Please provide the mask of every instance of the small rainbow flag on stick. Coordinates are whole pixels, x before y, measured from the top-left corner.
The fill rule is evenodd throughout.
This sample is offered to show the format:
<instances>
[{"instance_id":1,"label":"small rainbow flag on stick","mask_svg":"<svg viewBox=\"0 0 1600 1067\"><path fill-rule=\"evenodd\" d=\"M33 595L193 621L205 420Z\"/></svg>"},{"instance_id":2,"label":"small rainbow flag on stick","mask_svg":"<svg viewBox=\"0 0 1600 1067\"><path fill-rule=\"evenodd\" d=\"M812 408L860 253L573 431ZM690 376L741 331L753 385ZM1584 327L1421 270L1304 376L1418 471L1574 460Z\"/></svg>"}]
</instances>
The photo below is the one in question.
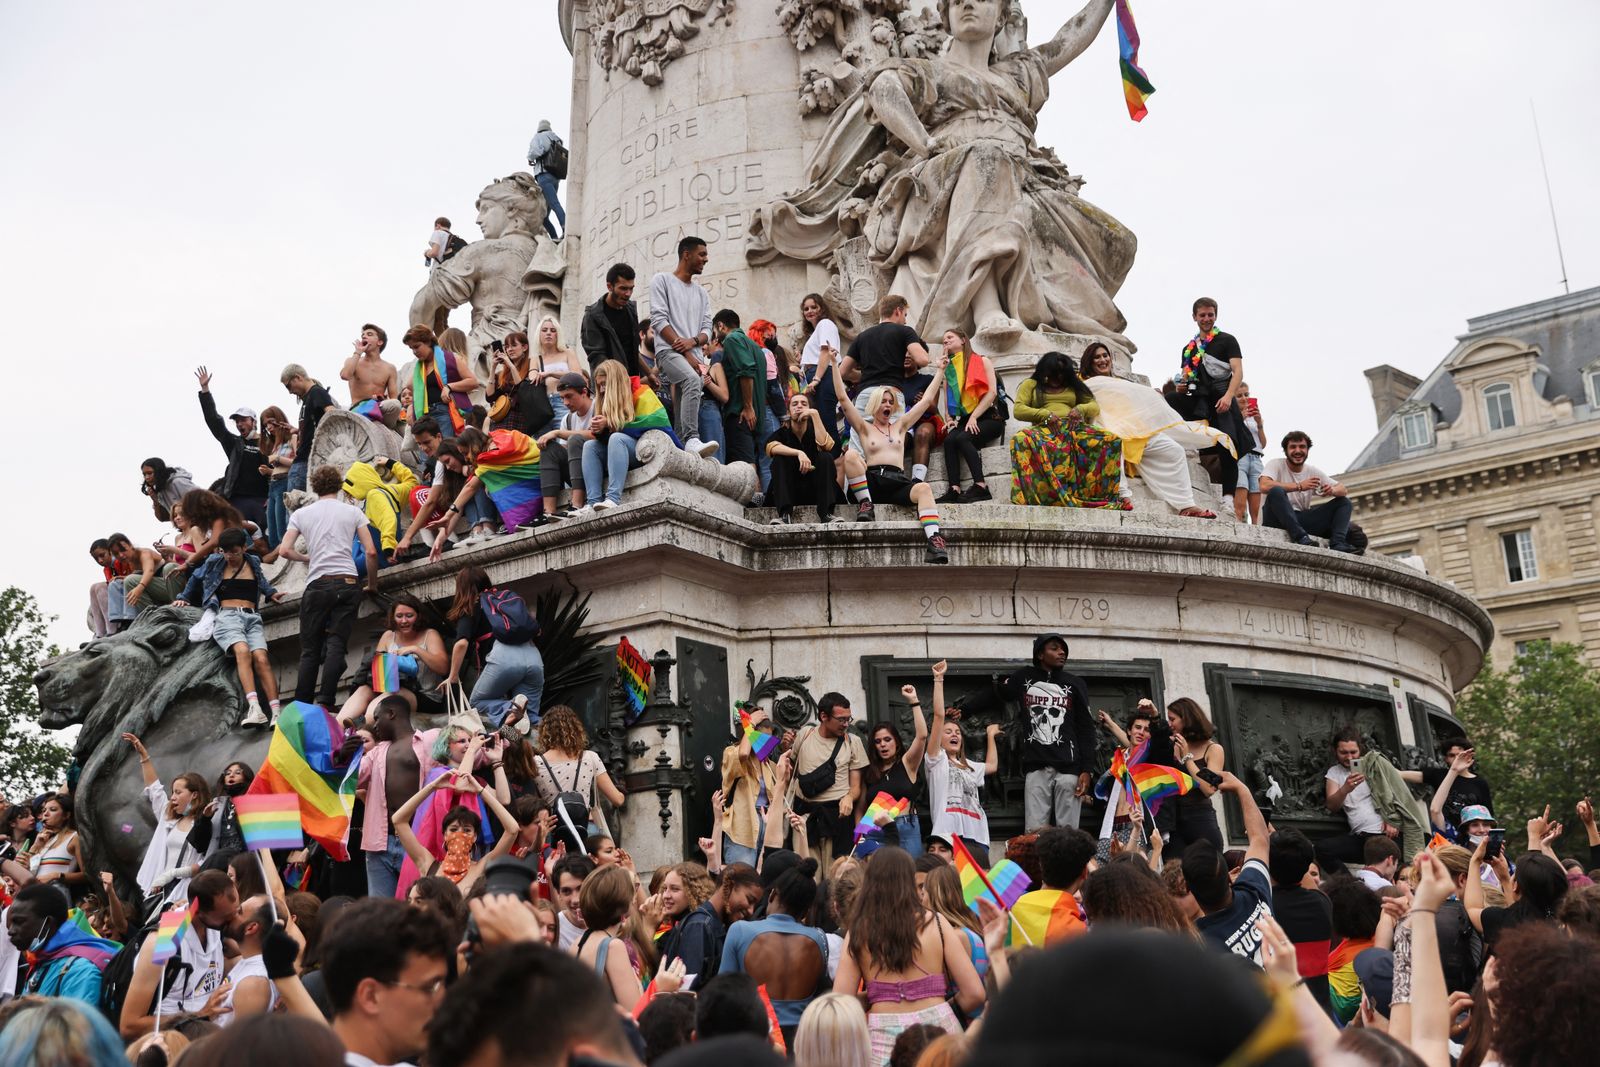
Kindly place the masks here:
<instances>
[{"instance_id":1,"label":"small rainbow flag on stick","mask_svg":"<svg viewBox=\"0 0 1600 1067\"><path fill-rule=\"evenodd\" d=\"M651 668L649 663L624 636L619 642L617 650L617 672L629 707L628 724L643 713L648 695Z\"/></svg>"},{"instance_id":2,"label":"small rainbow flag on stick","mask_svg":"<svg viewBox=\"0 0 1600 1067\"><path fill-rule=\"evenodd\" d=\"M879 815L886 815L893 821L910 813L910 798L894 799L884 792L879 791L865 811L855 830L855 835L858 840L880 828L876 820Z\"/></svg>"},{"instance_id":3,"label":"small rainbow flag on stick","mask_svg":"<svg viewBox=\"0 0 1600 1067\"><path fill-rule=\"evenodd\" d=\"M780 741L778 737L759 730L753 726L748 712L741 707L738 711L745 738L749 741L753 752L759 760L764 762L777 751Z\"/></svg>"},{"instance_id":4,"label":"small rainbow flag on stick","mask_svg":"<svg viewBox=\"0 0 1600 1067\"><path fill-rule=\"evenodd\" d=\"M1193 779L1184 772L1160 765L1140 764L1128 768L1128 773L1145 803L1152 806L1172 795L1186 795L1193 787Z\"/></svg>"},{"instance_id":5,"label":"small rainbow flag on stick","mask_svg":"<svg viewBox=\"0 0 1600 1067\"><path fill-rule=\"evenodd\" d=\"M300 798L294 793L240 795L232 801L247 848L251 851L262 849L298 849L304 846L300 812Z\"/></svg>"},{"instance_id":6,"label":"small rainbow flag on stick","mask_svg":"<svg viewBox=\"0 0 1600 1067\"><path fill-rule=\"evenodd\" d=\"M177 955L179 944L186 934L199 907L199 899L195 898L186 908L175 908L161 915L156 932L156 940L151 959L152 963L163 964Z\"/></svg>"},{"instance_id":7,"label":"small rainbow flag on stick","mask_svg":"<svg viewBox=\"0 0 1600 1067\"><path fill-rule=\"evenodd\" d=\"M1008 911L1028 890L1032 882L1018 865L1011 861L1002 859L988 875L983 872L959 838L955 836L951 842L955 858L954 864L961 879L964 901L976 911L979 899L986 898Z\"/></svg>"},{"instance_id":8,"label":"small rainbow flag on stick","mask_svg":"<svg viewBox=\"0 0 1600 1067\"><path fill-rule=\"evenodd\" d=\"M1138 63L1139 35L1127 0L1116 0L1115 9L1118 30L1120 65L1124 94L1132 121L1141 121L1147 114L1145 102L1155 89Z\"/></svg>"},{"instance_id":9,"label":"small rainbow flag on stick","mask_svg":"<svg viewBox=\"0 0 1600 1067\"><path fill-rule=\"evenodd\" d=\"M398 656L384 652L374 654L371 663L371 676L370 683L374 694L385 694L397 692L399 688L399 667Z\"/></svg>"}]
</instances>

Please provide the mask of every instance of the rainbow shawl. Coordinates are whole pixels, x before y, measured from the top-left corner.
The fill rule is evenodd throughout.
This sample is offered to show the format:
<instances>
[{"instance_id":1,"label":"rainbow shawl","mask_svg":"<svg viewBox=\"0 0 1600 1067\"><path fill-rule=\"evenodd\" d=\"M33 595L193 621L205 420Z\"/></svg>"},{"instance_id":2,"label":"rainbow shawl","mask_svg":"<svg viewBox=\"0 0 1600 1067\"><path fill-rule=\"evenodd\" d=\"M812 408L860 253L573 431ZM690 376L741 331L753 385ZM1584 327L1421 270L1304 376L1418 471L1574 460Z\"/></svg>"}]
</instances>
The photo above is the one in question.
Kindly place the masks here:
<instances>
[{"instance_id":1,"label":"rainbow shawl","mask_svg":"<svg viewBox=\"0 0 1600 1067\"><path fill-rule=\"evenodd\" d=\"M1139 35L1127 0L1116 0L1115 8L1118 31L1120 68L1125 98L1131 119L1137 122L1142 120L1148 113L1144 103L1155 91L1144 71L1138 64Z\"/></svg>"},{"instance_id":2,"label":"rainbow shawl","mask_svg":"<svg viewBox=\"0 0 1600 1067\"><path fill-rule=\"evenodd\" d=\"M458 435L465 426L461 411L471 409L471 400L465 393L449 391L448 381L460 379L456 355L435 344L433 358L425 370L421 360L414 362L412 377L412 415L413 421L429 415L427 383L430 375L437 385L441 396L445 398L454 431ZM441 365L444 369L442 379L440 369Z\"/></svg>"},{"instance_id":3,"label":"rainbow shawl","mask_svg":"<svg viewBox=\"0 0 1600 1067\"><path fill-rule=\"evenodd\" d=\"M1008 932L1008 944L1013 946L1030 944L1040 948L1085 932L1087 928L1079 905L1074 895L1062 890L1043 888L1024 894L1012 907L1013 928Z\"/></svg>"},{"instance_id":4,"label":"rainbow shawl","mask_svg":"<svg viewBox=\"0 0 1600 1067\"><path fill-rule=\"evenodd\" d=\"M959 419L972 413L993 387L984 361L981 356L958 351L949 358L944 369L946 411L949 417Z\"/></svg>"},{"instance_id":5,"label":"rainbow shawl","mask_svg":"<svg viewBox=\"0 0 1600 1067\"><path fill-rule=\"evenodd\" d=\"M474 464L475 475L485 486L508 531L515 531L516 527L532 518L542 507L540 476L539 449L535 441L518 431L501 429L490 432L491 449L478 454Z\"/></svg>"},{"instance_id":6,"label":"rainbow shawl","mask_svg":"<svg viewBox=\"0 0 1600 1067\"><path fill-rule=\"evenodd\" d=\"M347 839L362 754L358 751L345 768L333 761L347 734L334 717L319 706L295 701L284 706L273 731L267 756L247 792L251 795L292 793L298 796L302 827L306 836L322 846L336 861L348 861Z\"/></svg>"},{"instance_id":7,"label":"rainbow shawl","mask_svg":"<svg viewBox=\"0 0 1600 1067\"><path fill-rule=\"evenodd\" d=\"M381 399L369 398L356 404L350 409L352 413L364 416L373 421L382 423L383 415L381 408Z\"/></svg>"},{"instance_id":8,"label":"rainbow shawl","mask_svg":"<svg viewBox=\"0 0 1600 1067\"><path fill-rule=\"evenodd\" d=\"M682 448L682 443L673 431L667 411L654 391L637 377L630 378L633 393L634 417L620 429L629 436L638 439L648 430L659 430L667 434L676 446Z\"/></svg>"},{"instance_id":9,"label":"rainbow shawl","mask_svg":"<svg viewBox=\"0 0 1600 1067\"><path fill-rule=\"evenodd\" d=\"M1328 958L1328 973L1330 1004L1341 1025L1348 1024L1359 1010L1362 994L1359 981L1353 967L1354 960L1362 951L1373 946L1373 939L1347 939L1334 948Z\"/></svg>"}]
</instances>

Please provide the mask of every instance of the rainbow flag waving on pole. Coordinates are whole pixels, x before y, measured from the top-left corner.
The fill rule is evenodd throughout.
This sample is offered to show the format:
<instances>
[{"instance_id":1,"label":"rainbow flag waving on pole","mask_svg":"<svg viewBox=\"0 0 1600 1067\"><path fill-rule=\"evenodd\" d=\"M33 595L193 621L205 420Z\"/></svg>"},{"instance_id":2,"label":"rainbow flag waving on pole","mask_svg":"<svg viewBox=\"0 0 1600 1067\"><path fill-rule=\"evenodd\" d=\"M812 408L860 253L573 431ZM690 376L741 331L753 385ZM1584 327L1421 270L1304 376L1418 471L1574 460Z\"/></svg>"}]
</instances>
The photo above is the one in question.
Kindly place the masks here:
<instances>
[{"instance_id":1,"label":"rainbow flag waving on pole","mask_svg":"<svg viewBox=\"0 0 1600 1067\"><path fill-rule=\"evenodd\" d=\"M254 851L260 849L298 849L304 846L301 824L299 797L292 793L277 794L248 794L233 799L233 805L247 850Z\"/></svg>"},{"instance_id":2,"label":"rainbow flag waving on pole","mask_svg":"<svg viewBox=\"0 0 1600 1067\"><path fill-rule=\"evenodd\" d=\"M666 410L653 390L638 378L630 378L633 390L634 418L620 429L636 440L649 430L660 430L668 434L676 446L682 447L682 443L674 433Z\"/></svg>"},{"instance_id":3,"label":"rainbow flag waving on pole","mask_svg":"<svg viewBox=\"0 0 1600 1067\"><path fill-rule=\"evenodd\" d=\"M156 932L156 943L152 953L151 962L157 964L163 964L177 955L179 945L190 927L199 907L199 899L195 898L186 909L180 907L172 909L161 916Z\"/></svg>"},{"instance_id":4,"label":"rainbow flag waving on pole","mask_svg":"<svg viewBox=\"0 0 1600 1067\"><path fill-rule=\"evenodd\" d=\"M1145 100L1156 91L1138 63L1139 35L1127 0L1116 0L1115 11L1118 30L1121 75L1125 97L1131 119L1136 122L1142 120L1147 114Z\"/></svg>"},{"instance_id":5,"label":"rainbow flag waving on pole","mask_svg":"<svg viewBox=\"0 0 1600 1067\"><path fill-rule=\"evenodd\" d=\"M618 677L628 704L627 724L629 725L643 713L648 696L651 667L643 655L623 636L619 641L616 654Z\"/></svg>"},{"instance_id":6,"label":"rainbow flag waving on pole","mask_svg":"<svg viewBox=\"0 0 1600 1067\"><path fill-rule=\"evenodd\" d=\"M348 861L347 837L362 754L358 750L346 768L335 764L335 756L345 740L345 732L333 715L316 705L296 701L285 705L274 728L267 757L246 795L294 793L297 797L301 821L305 834L325 849L336 861Z\"/></svg>"},{"instance_id":7,"label":"rainbow flag waving on pole","mask_svg":"<svg viewBox=\"0 0 1600 1067\"><path fill-rule=\"evenodd\" d=\"M764 763L778 748L781 742L778 737L756 729L752 724L751 715L741 707L738 712L745 737L749 742L756 758Z\"/></svg>"},{"instance_id":8,"label":"rainbow flag waving on pole","mask_svg":"<svg viewBox=\"0 0 1600 1067\"><path fill-rule=\"evenodd\" d=\"M986 875L957 836L951 840L954 857L954 865L961 879L964 901L976 911L979 899L986 898L1008 911L1027 891L1032 882L1018 865L1011 861L1003 859Z\"/></svg>"},{"instance_id":9,"label":"rainbow flag waving on pole","mask_svg":"<svg viewBox=\"0 0 1600 1067\"><path fill-rule=\"evenodd\" d=\"M891 821L909 814L911 805L909 798L894 799L884 792L879 791L865 811L855 830L855 836L858 841L875 830L881 829L876 821L879 815L887 815Z\"/></svg>"},{"instance_id":10,"label":"rainbow flag waving on pole","mask_svg":"<svg viewBox=\"0 0 1600 1067\"><path fill-rule=\"evenodd\" d=\"M479 454L474 463L474 473L484 485L501 517L504 528L513 531L519 525L534 517L542 508L539 449L535 441L518 431L501 429L490 432L491 449Z\"/></svg>"},{"instance_id":11,"label":"rainbow flag waving on pole","mask_svg":"<svg viewBox=\"0 0 1600 1067\"><path fill-rule=\"evenodd\" d=\"M1128 774L1140 795L1153 811L1159 802L1170 796L1187 794L1194 786L1193 780L1187 773L1168 767L1150 764L1141 764L1128 768Z\"/></svg>"}]
</instances>

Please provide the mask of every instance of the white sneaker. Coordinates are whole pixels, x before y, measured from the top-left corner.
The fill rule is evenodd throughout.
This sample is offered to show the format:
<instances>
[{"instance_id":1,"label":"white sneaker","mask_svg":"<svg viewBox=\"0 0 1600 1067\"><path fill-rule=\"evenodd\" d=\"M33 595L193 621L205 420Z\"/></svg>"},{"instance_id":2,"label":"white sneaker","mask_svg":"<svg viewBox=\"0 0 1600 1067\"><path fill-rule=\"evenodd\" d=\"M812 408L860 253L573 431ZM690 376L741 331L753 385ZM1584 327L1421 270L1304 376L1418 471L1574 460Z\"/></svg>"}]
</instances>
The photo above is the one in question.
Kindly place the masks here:
<instances>
[{"instance_id":1,"label":"white sneaker","mask_svg":"<svg viewBox=\"0 0 1600 1067\"><path fill-rule=\"evenodd\" d=\"M570 518L585 518L594 515L596 510L594 505L586 505L575 510L571 514Z\"/></svg>"},{"instance_id":2,"label":"white sneaker","mask_svg":"<svg viewBox=\"0 0 1600 1067\"><path fill-rule=\"evenodd\" d=\"M619 506L619 504L610 500L607 498L603 498L592 507L595 512L613 509Z\"/></svg>"},{"instance_id":3,"label":"white sneaker","mask_svg":"<svg viewBox=\"0 0 1600 1067\"><path fill-rule=\"evenodd\" d=\"M696 453L703 458L710 456L718 450L719 446L716 442L704 442L696 438L691 438L684 445L684 451Z\"/></svg>"},{"instance_id":4,"label":"white sneaker","mask_svg":"<svg viewBox=\"0 0 1600 1067\"><path fill-rule=\"evenodd\" d=\"M242 725L248 727L267 725L270 721L257 700L251 700L248 704L247 713L242 721Z\"/></svg>"}]
</instances>

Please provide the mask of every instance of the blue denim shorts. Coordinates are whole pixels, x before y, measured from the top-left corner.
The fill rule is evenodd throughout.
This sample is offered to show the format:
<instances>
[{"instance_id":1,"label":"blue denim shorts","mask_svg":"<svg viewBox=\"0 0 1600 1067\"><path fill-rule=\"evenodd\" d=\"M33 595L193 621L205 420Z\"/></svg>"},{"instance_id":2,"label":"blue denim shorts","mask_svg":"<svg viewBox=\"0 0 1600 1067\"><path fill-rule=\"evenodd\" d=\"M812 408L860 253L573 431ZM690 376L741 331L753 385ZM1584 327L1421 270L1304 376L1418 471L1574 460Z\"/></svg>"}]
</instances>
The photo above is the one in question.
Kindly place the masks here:
<instances>
[{"instance_id":1,"label":"blue denim shorts","mask_svg":"<svg viewBox=\"0 0 1600 1067\"><path fill-rule=\"evenodd\" d=\"M1260 493L1260 478L1263 471L1263 458L1260 452L1251 452L1239 458L1238 465L1239 483L1241 488L1246 488L1249 493Z\"/></svg>"},{"instance_id":2,"label":"blue denim shorts","mask_svg":"<svg viewBox=\"0 0 1600 1067\"><path fill-rule=\"evenodd\" d=\"M229 652L234 645L244 642L250 652L266 650L267 646L264 636L264 630L260 615L252 610L236 608L219 608L213 632L213 639L224 652Z\"/></svg>"}]
</instances>

